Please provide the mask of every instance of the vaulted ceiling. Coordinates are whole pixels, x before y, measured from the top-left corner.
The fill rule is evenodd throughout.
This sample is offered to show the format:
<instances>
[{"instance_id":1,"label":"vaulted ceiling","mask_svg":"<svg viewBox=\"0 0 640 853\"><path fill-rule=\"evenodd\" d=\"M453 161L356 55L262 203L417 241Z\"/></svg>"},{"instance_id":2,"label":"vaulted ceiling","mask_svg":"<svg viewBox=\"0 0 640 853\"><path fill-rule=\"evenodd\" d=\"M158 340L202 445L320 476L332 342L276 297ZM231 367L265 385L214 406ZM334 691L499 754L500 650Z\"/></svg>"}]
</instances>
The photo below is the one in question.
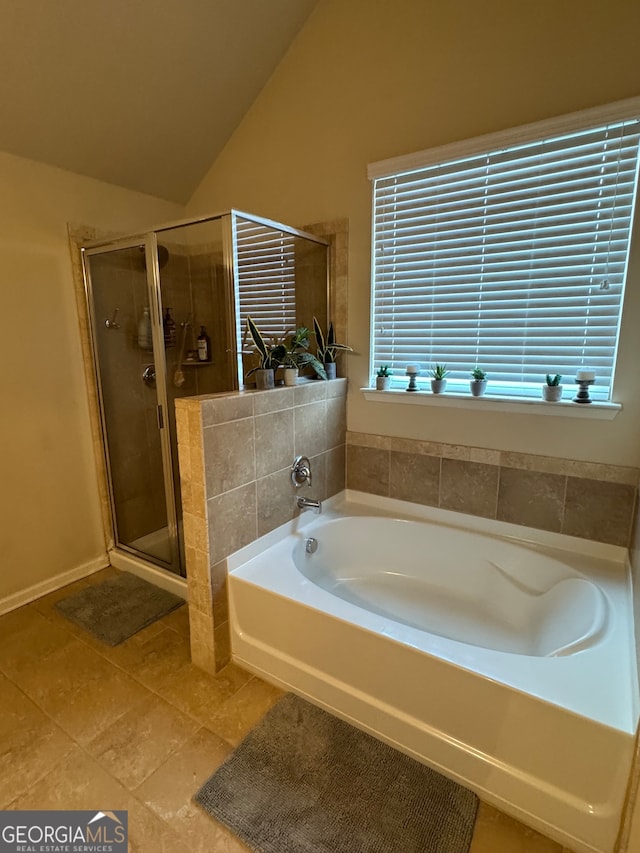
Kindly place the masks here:
<instances>
[{"instance_id":1,"label":"vaulted ceiling","mask_svg":"<svg viewBox=\"0 0 640 853\"><path fill-rule=\"evenodd\" d=\"M25 0L0 0L0 150L180 203L186 202L268 79L318 0Z\"/></svg>"}]
</instances>

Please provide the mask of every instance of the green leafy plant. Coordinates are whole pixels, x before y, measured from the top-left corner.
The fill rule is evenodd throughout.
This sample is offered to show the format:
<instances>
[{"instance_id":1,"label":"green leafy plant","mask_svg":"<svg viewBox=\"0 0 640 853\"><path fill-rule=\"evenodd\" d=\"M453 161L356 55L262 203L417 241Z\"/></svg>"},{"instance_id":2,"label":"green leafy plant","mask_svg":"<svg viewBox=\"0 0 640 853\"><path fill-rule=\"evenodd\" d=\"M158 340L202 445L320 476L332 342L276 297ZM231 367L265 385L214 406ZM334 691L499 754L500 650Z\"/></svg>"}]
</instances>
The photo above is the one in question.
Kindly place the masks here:
<instances>
[{"instance_id":1,"label":"green leafy plant","mask_svg":"<svg viewBox=\"0 0 640 853\"><path fill-rule=\"evenodd\" d=\"M378 369L376 375L381 378L386 377L390 377L392 374L389 365L381 365Z\"/></svg>"},{"instance_id":2,"label":"green leafy plant","mask_svg":"<svg viewBox=\"0 0 640 853\"><path fill-rule=\"evenodd\" d=\"M440 364L436 363L430 370L430 374L433 379L439 381L443 380L447 376L449 372L445 364Z\"/></svg>"},{"instance_id":3,"label":"green leafy plant","mask_svg":"<svg viewBox=\"0 0 640 853\"><path fill-rule=\"evenodd\" d=\"M346 345L337 343L335 339L334 327L332 322L329 323L326 339L316 317L313 317L313 324L317 350L316 354L319 361L325 364L334 363L337 357L341 352L346 351L351 352L352 348Z\"/></svg>"},{"instance_id":4,"label":"green leafy plant","mask_svg":"<svg viewBox=\"0 0 640 853\"><path fill-rule=\"evenodd\" d=\"M299 368L310 365L317 374L326 380L327 376L324 366L317 357L308 351L310 333L308 327L299 327L296 331L287 335L282 343L283 350L283 354L281 363L283 367Z\"/></svg>"},{"instance_id":5,"label":"green leafy plant","mask_svg":"<svg viewBox=\"0 0 640 853\"><path fill-rule=\"evenodd\" d=\"M267 344L264 338L250 316L247 316L247 327L253 341L255 349L259 359L259 364L247 372L247 376L253 374L256 370L263 369L271 369L275 370L283 361L285 354L285 348L283 344L279 343L272 345Z\"/></svg>"},{"instance_id":6,"label":"green leafy plant","mask_svg":"<svg viewBox=\"0 0 640 853\"><path fill-rule=\"evenodd\" d=\"M558 374L552 375L548 373L546 375L546 384L551 387L556 387L560 385L562 378L562 376Z\"/></svg>"},{"instance_id":7,"label":"green leafy plant","mask_svg":"<svg viewBox=\"0 0 640 853\"><path fill-rule=\"evenodd\" d=\"M487 376L486 372L481 369L480 367L476 366L471 372L472 379L475 381L484 381Z\"/></svg>"}]
</instances>

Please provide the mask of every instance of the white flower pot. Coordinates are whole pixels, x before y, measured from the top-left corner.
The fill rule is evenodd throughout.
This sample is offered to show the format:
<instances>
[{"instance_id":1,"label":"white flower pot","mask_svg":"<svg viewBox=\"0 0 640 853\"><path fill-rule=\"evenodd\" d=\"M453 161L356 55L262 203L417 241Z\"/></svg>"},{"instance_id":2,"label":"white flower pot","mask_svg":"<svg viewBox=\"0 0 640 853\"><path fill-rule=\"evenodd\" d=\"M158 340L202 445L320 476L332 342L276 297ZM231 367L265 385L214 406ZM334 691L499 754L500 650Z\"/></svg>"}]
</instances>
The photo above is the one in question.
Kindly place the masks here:
<instances>
[{"instance_id":1,"label":"white flower pot","mask_svg":"<svg viewBox=\"0 0 640 853\"><path fill-rule=\"evenodd\" d=\"M542 384L542 394L544 401L551 402L557 402L561 400L563 389L563 385L554 386L550 386L546 384Z\"/></svg>"},{"instance_id":2,"label":"white flower pot","mask_svg":"<svg viewBox=\"0 0 640 853\"><path fill-rule=\"evenodd\" d=\"M433 393L436 394L442 393L446 390L447 379L431 379L431 388Z\"/></svg>"},{"instance_id":3,"label":"white flower pot","mask_svg":"<svg viewBox=\"0 0 640 853\"><path fill-rule=\"evenodd\" d=\"M472 396L478 397L483 396L486 390L487 380L470 380L470 389Z\"/></svg>"},{"instance_id":4,"label":"white flower pot","mask_svg":"<svg viewBox=\"0 0 640 853\"><path fill-rule=\"evenodd\" d=\"M298 368L294 367L284 367L283 370L283 380L285 386L292 386L296 385L297 380L298 376Z\"/></svg>"},{"instance_id":5,"label":"white flower pot","mask_svg":"<svg viewBox=\"0 0 640 853\"><path fill-rule=\"evenodd\" d=\"M390 386L391 377L387 376L376 376L376 390L388 390Z\"/></svg>"}]
</instances>

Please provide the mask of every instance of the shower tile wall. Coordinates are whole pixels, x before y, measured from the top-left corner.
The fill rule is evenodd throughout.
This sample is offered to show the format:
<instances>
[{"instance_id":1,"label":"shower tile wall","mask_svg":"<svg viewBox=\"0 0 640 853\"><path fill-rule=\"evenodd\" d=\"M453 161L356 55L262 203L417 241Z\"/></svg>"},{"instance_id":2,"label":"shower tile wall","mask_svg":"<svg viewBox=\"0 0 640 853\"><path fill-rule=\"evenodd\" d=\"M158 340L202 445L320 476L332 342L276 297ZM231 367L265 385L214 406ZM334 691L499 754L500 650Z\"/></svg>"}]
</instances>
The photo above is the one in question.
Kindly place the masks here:
<instances>
[{"instance_id":1,"label":"shower tile wall","mask_svg":"<svg viewBox=\"0 0 640 853\"><path fill-rule=\"evenodd\" d=\"M344 489L346 416L346 380L339 379L327 382L314 381L262 392L240 392L180 400L176 407L191 627L192 660L208 671L216 671L230 659L226 578L228 555L293 517L295 493L290 480L290 467L295 454L309 455L312 464L313 486L304 490L307 497L324 499Z\"/></svg>"},{"instance_id":2,"label":"shower tile wall","mask_svg":"<svg viewBox=\"0 0 640 853\"><path fill-rule=\"evenodd\" d=\"M636 468L569 460L353 432L347 433L347 486L352 489L570 535L626 547L630 545L640 471Z\"/></svg>"}]
</instances>

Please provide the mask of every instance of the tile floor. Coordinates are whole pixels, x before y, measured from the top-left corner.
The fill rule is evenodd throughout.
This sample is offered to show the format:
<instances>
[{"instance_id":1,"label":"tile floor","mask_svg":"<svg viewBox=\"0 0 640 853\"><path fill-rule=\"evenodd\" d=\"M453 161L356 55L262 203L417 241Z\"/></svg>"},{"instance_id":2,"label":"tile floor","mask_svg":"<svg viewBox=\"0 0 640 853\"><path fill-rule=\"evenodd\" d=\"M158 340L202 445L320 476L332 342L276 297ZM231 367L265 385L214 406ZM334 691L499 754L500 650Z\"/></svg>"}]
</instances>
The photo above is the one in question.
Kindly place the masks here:
<instances>
[{"instance_id":1,"label":"tile floor","mask_svg":"<svg viewBox=\"0 0 640 853\"><path fill-rule=\"evenodd\" d=\"M56 600L89 583L99 582L115 570L108 569L0 617L0 809L128 809L131 852L144 853L246 853L246 846L192 803L191 796L282 694L279 690L231 664L214 679L190 664L187 607L181 608L114 649L105 647L60 616L53 607ZM481 804L470 853L563 853L562 847L487 806Z\"/></svg>"}]
</instances>

